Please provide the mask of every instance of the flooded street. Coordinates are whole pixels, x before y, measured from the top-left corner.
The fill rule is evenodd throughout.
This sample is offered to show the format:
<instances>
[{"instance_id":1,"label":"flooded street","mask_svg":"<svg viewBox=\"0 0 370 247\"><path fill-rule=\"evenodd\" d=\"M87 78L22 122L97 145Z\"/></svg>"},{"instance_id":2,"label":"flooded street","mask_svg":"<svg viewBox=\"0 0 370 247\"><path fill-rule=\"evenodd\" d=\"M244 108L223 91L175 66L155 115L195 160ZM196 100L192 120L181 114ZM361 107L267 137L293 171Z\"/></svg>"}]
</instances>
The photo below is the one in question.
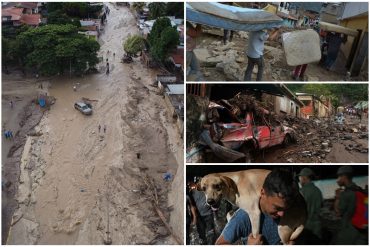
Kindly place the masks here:
<instances>
[{"instance_id":1,"label":"flooded street","mask_svg":"<svg viewBox=\"0 0 370 247\"><path fill-rule=\"evenodd\" d=\"M157 71L146 69L137 58L132 64L120 64L120 59L123 55L122 42L131 34L137 33L136 20L128 8L107 4L110 9L108 21L100 38L101 49L99 55L104 57L100 73L79 78L66 76L50 80L49 95L56 97L56 102L45 115L36 129L42 135L29 137L23 152L21 167L21 182L17 199L20 205L13 219L13 226L9 235L8 244L102 244L111 240L113 244L172 244L176 243L164 226L153 207L150 190L145 181L151 181L157 192L160 209L165 212L166 219L170 218L168 207L182 207L182 205L168 205L168 195L171 189L171 182L164 181L162 177L167 172L176 175L177 167L183 163L176 158L182 155L183 145L180 136L176 131L161 96L149 85L153 83ZM93 112L92 116L85 116L73 108L74 102L87 98L92 102ZM110 75L105 74L105 61L107 57L110 64ZM77 85L77 91L73 90L73 85ZM177 223L182 226L182 219ZM182 239L182 232L178 234Z\"/></svg>"}]
</instances>

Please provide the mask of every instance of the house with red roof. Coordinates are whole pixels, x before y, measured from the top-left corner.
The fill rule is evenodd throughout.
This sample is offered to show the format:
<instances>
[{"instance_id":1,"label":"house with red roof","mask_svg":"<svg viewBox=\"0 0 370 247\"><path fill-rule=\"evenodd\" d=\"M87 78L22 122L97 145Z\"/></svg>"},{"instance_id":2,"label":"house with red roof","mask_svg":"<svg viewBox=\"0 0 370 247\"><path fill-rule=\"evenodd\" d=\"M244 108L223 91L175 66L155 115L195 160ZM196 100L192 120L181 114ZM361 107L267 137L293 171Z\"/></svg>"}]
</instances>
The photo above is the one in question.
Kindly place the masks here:
<instances>
[{"instance_id":1,"label":"house with red roof","mask_svg":"<svg viewBox=\"0 0 370 247\"><path fill-rule=\"evenodd\" d=\"M33 9L34 5L30 5L33 3L24 3L26 8L7 5L2 7L2 24L5 25L9 25L17 27L23 24L35 27L38 26L41 22L41 15L39 14L33 14ZM21 7L21 5L23 3L19 3ZM37 4L36 2L36 6L37 8Z\"/></svg>"}]
</instances>

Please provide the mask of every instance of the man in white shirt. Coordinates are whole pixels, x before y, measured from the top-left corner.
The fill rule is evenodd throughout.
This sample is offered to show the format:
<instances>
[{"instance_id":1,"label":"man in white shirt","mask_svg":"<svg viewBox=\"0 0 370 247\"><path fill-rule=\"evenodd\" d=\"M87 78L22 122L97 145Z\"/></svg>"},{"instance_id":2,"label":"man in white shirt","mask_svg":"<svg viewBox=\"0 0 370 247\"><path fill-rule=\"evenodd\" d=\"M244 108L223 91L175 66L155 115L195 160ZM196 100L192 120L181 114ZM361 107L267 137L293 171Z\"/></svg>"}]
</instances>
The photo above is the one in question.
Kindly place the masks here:
<instances>
[{"instance_id":1,"label":"man in white shirt","mask_svg":"<svg viewBox=\"0 0 370 247\"><path fill-rule=\"evenodd\" d=\"M269 39L269 40L273 40L277 36L279 29L275 29L270 36L266 31L262 30L258 31L253 31L249 32L248 51L247 49L248 64L246 72L245 71L244 81L251 81L252 73L254 67L257 63L258 68L257 79L255 80L259 81L263 80L262 79L264 63L263 58L264 42Z\"/></svg>"}]
</instances>

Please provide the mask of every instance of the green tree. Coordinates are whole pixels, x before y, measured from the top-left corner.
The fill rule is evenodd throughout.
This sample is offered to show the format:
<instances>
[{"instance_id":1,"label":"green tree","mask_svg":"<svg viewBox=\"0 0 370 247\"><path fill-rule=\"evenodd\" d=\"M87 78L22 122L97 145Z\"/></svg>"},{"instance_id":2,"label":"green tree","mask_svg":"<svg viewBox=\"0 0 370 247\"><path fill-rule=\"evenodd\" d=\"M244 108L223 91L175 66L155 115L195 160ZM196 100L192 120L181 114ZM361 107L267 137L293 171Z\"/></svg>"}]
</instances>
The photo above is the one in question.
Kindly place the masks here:
<instances>
[{"instance_id":1,"label":"green tree","mask_svg":"<svg viewBox=\"0 0 370 247\"><path fill-rule=\"evenodd\" d=\"M148 7L149 7L149 19L156 19L165 15L166 15L166 3L162 2L152 2L154 3L150 3Z\"/></svg>"},{"instance_id":2,"label":"green tree","mask_svg":"<svg viewBox=\"0 0 370 247\"><path fill-rule=\"evenodd\" d=\"M54 75L63 72L72 68L74 72L80 74L88 67L86 66L93 67L98 63L97 53L100 47L96 41L89 39L85 36L77 33L77 27L70 25L47 25L38 28L30 30L21 34L17 38L17 47L18 55L21 60L21 64L29 68L36 68L41 74L48 75Z\"/></svg>"},{"instance_id":3,"label":"green tree","mask_svg":"<svg viewBox=\"0 0 370 247\"><path fill-rule=\"evenodd\" d=\"M134 35L127 38L123 45L124 51L128 54L132 55L137 53L141 51L144 48L145 42L144 38L138 35Z\"/></svg>"},{"instance_id":4,"label":"green tree","mask_svg":"<svg viewBox=\"0 0 370 247\"><path fill-rule=\"evenodd\" d=\"M324 96L329 97L332 101L333 105L336 107L343 104L348 103L348 101L353 103L357 101L368 100L368 84L340 84L328 83L326 84L286 84L289 89L296 93L300 92L301 93L310 93L315 95L319 97L323 95Z\"/></svg>"},{"instance_id":5,"label":"green tree","mask_svg":"<svg viewBox=\"0 0 370 247\"><path fill-rule=\"evenodd\" d=\"M14 62L15 58L16 59L14 50L15 48L15 40L9 39L2 37L2 61L3 67L5 72L8 73L8 65Z\"/></svg>"},{"instance_id":6,"label":"green tree","mask_svg":"<svg viewBox=\"0 0 370 247\"><path fill-rule=\"evenodd\" d=\"M150 46L154 46L155 44L161 36L162 31L168 27L171 27L171 23L170 19L166 17L162 17L162 18L157 19L154 23L150 33L149 32L148 39L147 37Z\"/></svg>"},{"instance_id":7,"label":"green tree","mask_svg":"<svg viewBox=\"0 0 370 247\"><path fill-rule=\"evenodd\" d=\"M48 22L54 24L67 24L70 22L50 22L49 18L52 17L56 20L59 15L62 19L70 19L67 17L73 18L71 17L86 18L90 18L94 17L97 18L97 13L102 9L103 5L95 5L91 6L89 3L85 2L50 2L46 4L46 5L48 12Z\"/></svg>"},{"instance_id":8,"label":"green tree","mask_svg":"<svg viewBox=\"0 0 370 247\"><path fill-rule=\"evenodd\" d=\"M182 2L168 2L166 5L166 15L169 16L175 16L177 18L184 18L184 3Z\"/></svg>"},{"instance_id":9,"label":"green tree","mask_svg":"<svg viewBox=\"0 0 370 247\"><path fill-rule=\"evenodd\" d=\"M179 35L176 29L177 28L170 27L166 27L161 33L160 37L151 48L151 54L155 60L163 62L167 59L169 53L178 45L179 41Z\"/></svg>"},{"instance_id":10,"label":"green tree","mask_svg":"<svg viewBox=\"0 0 370 247\"><path fill-rule=\"evenodd\" d=\"M48 24L59 24L57 25L71 24L77 27L80 27L81 25L79 21L79 18L75 17L71 17L69 16L61 10L59 10L49 13L48 18Z\"/></svg>"},{"instance_id":11,"label":"green tree","mask_svg":"<svg viewBox=\"0 0 370 247\"><path fill-rule=\"evenodd\" d=\"M134 3L133 3L132 7L135 11L140 12L142 12L144 7L145 7L145 2L136 2Z\"/></svg>"},{"instance_id":12,"label":"green tree","mask_svg":"<svg viewBox=\"0 0 370 247\"><path fill-rule=\"evenodd\" d=\"M63 5L63 9L66 14L72 17L88 18L88 3L84 2L64 2Z\"/></svg>"},{"instance_id":13,"label":"green tree","mask_svg":"<svg viewBox=\"0 0 370 247\"><path fill-rule=\"evenodd\" d=\"M150 48L150 52L154 59L161 62L165 61L169 53L176 47L179 42L179 35L176 29L176 27L172 27L170 20L166 17L162 17L157 19L154 24L150 33L148 36L148 41Z\"/></svg>"}]
</instances>

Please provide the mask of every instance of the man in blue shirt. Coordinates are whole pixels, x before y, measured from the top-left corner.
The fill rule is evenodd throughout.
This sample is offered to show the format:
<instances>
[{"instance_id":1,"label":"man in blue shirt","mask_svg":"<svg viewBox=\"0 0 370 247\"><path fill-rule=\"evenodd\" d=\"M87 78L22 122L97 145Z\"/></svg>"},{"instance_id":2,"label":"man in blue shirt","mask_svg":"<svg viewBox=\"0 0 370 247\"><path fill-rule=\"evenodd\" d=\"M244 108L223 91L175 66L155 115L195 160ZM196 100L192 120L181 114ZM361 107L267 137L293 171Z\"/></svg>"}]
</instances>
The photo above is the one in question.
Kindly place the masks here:
<instances>
[{"instance_id":1,"label":"man in blue shirt","mask_svg":"<svg viewBox=\"0 0 370 247\"><path fill-rule=\"evenodd\" d=\"M274 169L266 178L263 185L259 202L259 205L261 212L259 233L255 239L252 235L252 227L248 213L241 209L237 210L232 217L217 240L215 244L232 244L239 240L241 240L243 244L251 244L255 245L264 244L273 245L280 244L281 241L278 232L278 226L279 220L284 214L286 210L299 195L299 189L298 185L295 181L292 173L283 169Z\"/></svg>"},{"instance_id":2,"label":"man in blue shirt","mask_svg":"<svg viewBox=\"0 0 370 247\"><path fill-rule=\"evenodd\" d=\"M257 79L255 80L259 81L263 80L262 79L264 63L263 59L264 43L267 39L271 40L275 39L277 35L279 30L278 29L274 31L270 35L266 32L262 30L258 31L253 31L249 32L248 48L247 53L248 61L248 65L245 73L244 80L245 81L251 81L252 73L254 67L257 63L258 68Z\"/></svg>"}]
</instances>

